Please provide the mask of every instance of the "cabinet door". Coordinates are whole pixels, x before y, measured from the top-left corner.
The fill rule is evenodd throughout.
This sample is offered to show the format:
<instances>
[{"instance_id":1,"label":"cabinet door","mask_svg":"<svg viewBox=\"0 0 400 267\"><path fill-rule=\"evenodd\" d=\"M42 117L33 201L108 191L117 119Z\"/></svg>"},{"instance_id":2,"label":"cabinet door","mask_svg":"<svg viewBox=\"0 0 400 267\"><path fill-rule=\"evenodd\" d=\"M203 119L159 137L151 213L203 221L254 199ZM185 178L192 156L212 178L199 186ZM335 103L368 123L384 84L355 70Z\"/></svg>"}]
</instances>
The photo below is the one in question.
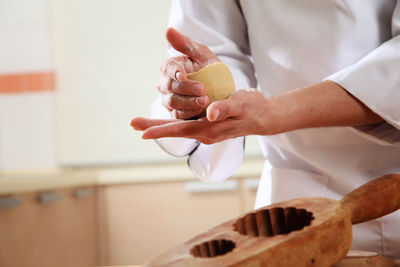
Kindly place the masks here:
<instances>
[{"instance_id":1,"label":"cabinet door","mask_svg":"<svg viewBox=\"0 0 400 267\"><path fill-rule=\"evenodd\" d=\"M193 184L189 186L181 181L176 183L146 184L115 186L104 187L101 192L102 206L106 208L103 213L106 256L104 264L115 265L124 265L141 264L190 238L239 215L239 199L236 186L220 187L201 190L193 189Z\"/></svg>"},{"instance_id":2,"label":"cabinet door","mask_svg":"<svg viewBox=\"0 0 400 267\"><path fill-rule=\"evenodd\" d=\"M60 191L42 194L40 203L37 193L22 194L18 196L22 204L13 208L0 210L0 266L14 267L27 266L50 267L91 266L96 265L96 255L97 251L96 244L96 210L95 195L84 197L74 197L74 190L64 190Z\"/></svg>"},{"instance_id":3,"label":"cabinet door","mask_svg":"<svg viewBox=\"0 0 400 267\"><path fill-rule=\"evenodd\" d=\"M3 206L0 210L0 266L14 267L21 266L29 266L30 263L25 255L29 249L28 237L29 238L28 216L26 212L27 207L26 200L32 196L28 194L25 195L11 196L0 196L0 201L4 203L8 201L12 198L18 200L19 205L10 207Z\"/></svg>"},{"instance_id":4,"label":"cabinet door","mask_svg":"<svg viewBox=\"0 0 400 267\"><path fill-rule=\"evenodd\" d=\"M243 194L243 209L244 207L243 213L246 212L250 211L254 209L259 181L259 178L245 178L240 182L242 182Z\"/></svg>"}]
</instances>

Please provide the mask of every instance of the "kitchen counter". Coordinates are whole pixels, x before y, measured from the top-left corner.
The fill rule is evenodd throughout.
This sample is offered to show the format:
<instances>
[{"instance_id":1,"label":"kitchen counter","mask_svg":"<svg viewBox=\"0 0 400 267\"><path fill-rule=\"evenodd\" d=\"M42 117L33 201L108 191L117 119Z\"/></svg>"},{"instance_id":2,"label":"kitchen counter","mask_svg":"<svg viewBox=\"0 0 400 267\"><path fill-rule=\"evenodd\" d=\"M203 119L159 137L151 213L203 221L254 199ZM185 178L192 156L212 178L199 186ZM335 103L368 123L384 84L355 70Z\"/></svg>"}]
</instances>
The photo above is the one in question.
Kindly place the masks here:
<instances>
[{"instance_id":1,"label":"kitchen counter","mask_svg":"<svg viewBox=\"0 0 400 267\"><path fill-rule=\"evenodd\" d=\"M75 187L101 185L143 183L155 183L197 180L186 165L186 161L177 163L150 164L146 164L134 166L114 167L78 168L72 168L47 170L4 172L0 173L0 195L11 194L25 192L50 190ZM264 164L264 158L257 157L244 160L240 167L231 178L237 179L244 178L259 178Z\"/></svg>"}]
</instances>

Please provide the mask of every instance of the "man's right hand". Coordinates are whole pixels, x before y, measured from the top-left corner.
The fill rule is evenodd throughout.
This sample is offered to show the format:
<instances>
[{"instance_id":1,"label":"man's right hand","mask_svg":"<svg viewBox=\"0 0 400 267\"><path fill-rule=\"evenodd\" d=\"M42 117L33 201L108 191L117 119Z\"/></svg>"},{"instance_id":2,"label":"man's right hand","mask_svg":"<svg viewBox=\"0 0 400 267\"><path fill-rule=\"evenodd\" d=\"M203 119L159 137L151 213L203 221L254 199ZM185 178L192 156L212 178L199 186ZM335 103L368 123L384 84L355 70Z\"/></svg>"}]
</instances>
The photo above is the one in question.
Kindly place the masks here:
<instances>
[{"instance_id":1,"label":"man's right hand","mask_svg":"<svg viewBox=\"0 0 400 267\"><path fill-rule=\"evenodd\" d=\"M166 35L167 40L172 47L183 54L182 56L173 57L166 60L162 63L161 68L162 76L157 84L157 88L162 95L162 102L174 119L188 119L200 114L209 104L209 100L205 93L205 86L199 82L187 79L187 74L197 71L205 66L219 61L216 55L205 45L194 42L191 39L172 28L168 28Z\"/></svg>"}]
</instances>

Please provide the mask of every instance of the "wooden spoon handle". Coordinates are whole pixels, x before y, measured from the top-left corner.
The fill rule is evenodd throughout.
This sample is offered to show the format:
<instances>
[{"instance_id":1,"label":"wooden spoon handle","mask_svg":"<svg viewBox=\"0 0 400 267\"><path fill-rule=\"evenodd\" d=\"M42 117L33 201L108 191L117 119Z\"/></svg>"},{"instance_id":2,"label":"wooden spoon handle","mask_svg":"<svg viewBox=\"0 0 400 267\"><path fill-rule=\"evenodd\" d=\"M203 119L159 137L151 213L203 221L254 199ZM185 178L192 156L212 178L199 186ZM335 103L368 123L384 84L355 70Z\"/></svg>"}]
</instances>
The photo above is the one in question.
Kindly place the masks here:
<instances>
[{"instance_id":1,"label":"wooden spoon handle","mask_svg":"<svg viewBox=\"0 0 400 267\"><path fill-rule=\"evenodd\" d=\"M355 224L365 222L388 214L400 209L400 174L389 174L377 178L354 190L341 199L340 202L350 213L352 223Z\"/></svg>"}]
</instances>

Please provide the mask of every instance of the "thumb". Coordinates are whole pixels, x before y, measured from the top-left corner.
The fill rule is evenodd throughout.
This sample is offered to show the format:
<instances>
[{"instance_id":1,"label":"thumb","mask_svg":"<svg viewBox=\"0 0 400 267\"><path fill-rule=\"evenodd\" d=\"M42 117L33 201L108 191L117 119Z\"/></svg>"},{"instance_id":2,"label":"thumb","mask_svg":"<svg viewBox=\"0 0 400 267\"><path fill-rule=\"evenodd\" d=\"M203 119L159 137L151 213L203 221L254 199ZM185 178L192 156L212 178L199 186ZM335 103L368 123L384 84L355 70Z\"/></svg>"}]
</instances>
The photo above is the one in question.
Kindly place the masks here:
<instances>
[{"instance_id":1,"label":"thumb","mask_svg":"<svg viewBox=\"0 0 400 267\"><path fill-rule=\"evenodd\" d=\"M205 46L196 42L195 42L188 37L182 34L173 28L168 28L166 32L166 38L170 45L176 50L186 55L193 60L196 61L202 65L206 64L211 59L215 58L215 61L218 61L217 57Z\"/></svg>"},{"instance_id":2,"label":"thumb","mask_svg":"<svg viewBox=\"0 0 400 267\"><path fill-rule=\"evenodd\" d=\"M223 100L221 101L217 101L211 104L207 109L207 119L211 122L221 121L230 118L240 116L240 111L238 108L238 106L234 100L228 98L228 99Z\"/></svg>"}]
</instances>

